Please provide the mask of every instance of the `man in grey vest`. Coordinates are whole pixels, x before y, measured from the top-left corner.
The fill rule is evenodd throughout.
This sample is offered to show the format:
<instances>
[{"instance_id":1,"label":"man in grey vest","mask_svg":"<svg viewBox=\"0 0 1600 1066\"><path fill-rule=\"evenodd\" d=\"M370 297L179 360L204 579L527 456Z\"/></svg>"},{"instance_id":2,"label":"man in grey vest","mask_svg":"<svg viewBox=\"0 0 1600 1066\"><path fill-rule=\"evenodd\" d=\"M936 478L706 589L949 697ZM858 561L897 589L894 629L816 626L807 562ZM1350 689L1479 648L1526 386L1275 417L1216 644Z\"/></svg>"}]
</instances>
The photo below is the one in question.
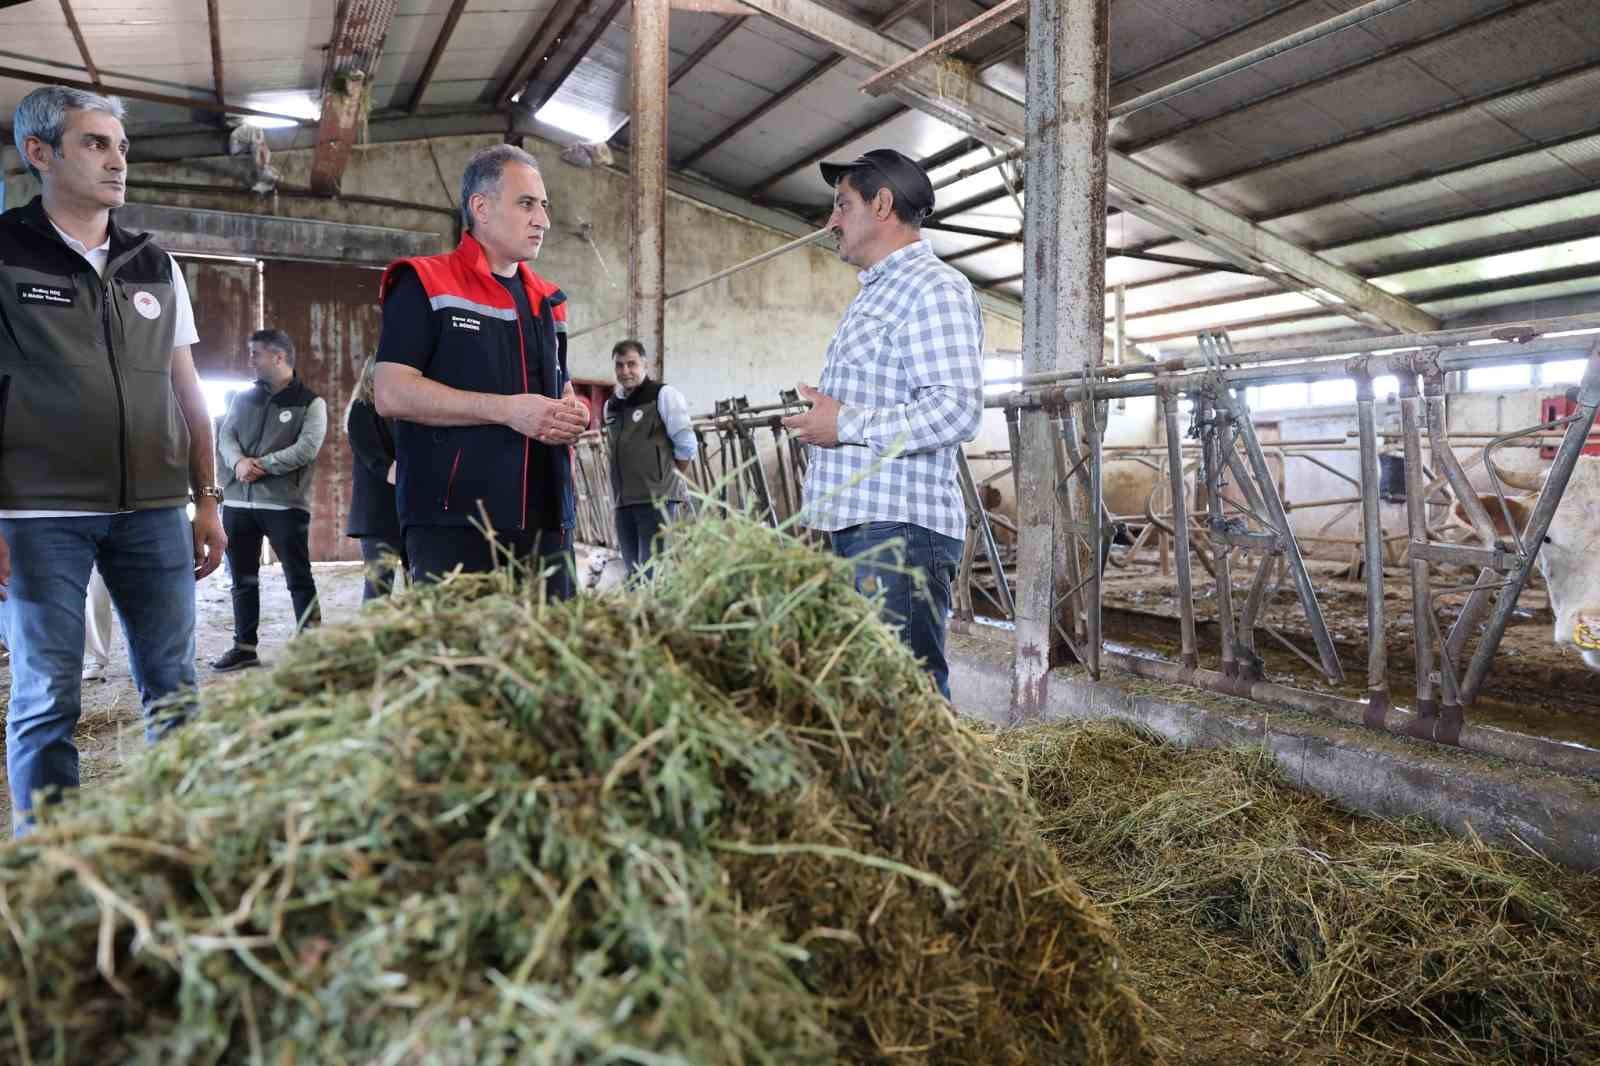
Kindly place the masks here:
<instances>
[{"instance_id":1,"label":"man in grey vest","mask_svg":"<svg viewBox=\"0 0 1600 1066\"><path fill-rule=\"evenodd\" d=\"M603 418L610 452L610 472L615 509L615 523L627 574L631 575L649 562L654 540L664 520L670 517L682 495L677 485L680 472L686 472L698 449L685 398L679 390L650 379L647 356L640 341L627 339L614 345L613 356L617 386L605 405Z\"/></svg>"},{"instance_id":2,"label":"man in grey vest","mask_svg":"<svg viewBox=\"0 0 1600 1066\"><path fill-rule=\"evenodd\" d=\"M295 346L284 330L266 329L254 332L249 339L249 361L258 378L253 387L236 395L220 428L218 449L223 464L224 520L229 540L227 559L232 582L235 646L210 665L220 673L258 665L257 643L260 609L259 571L263 539L269 542L283 567L298 626L319 622L316 588L310 564L309 537L312 467L327 434L326 402L304 385L295 374Z\"/></svg>"},{"instance_id":3,"label":"man in grey vest","mask_svg":"<svg viewBox=\"0 0 1600 1066\"><path fill-rule=\"evenodd\" d=\"M127 637L131 671L145 711L147 741L156 741L183 717L165 698L195 685L195 583L220 565L225 539L217 507L210 419L189 347L198 339L183 272L148 236L123 230L113 212L124 203L128 150L120 100L54 86L31 91L14 112L14 141L28 168L42 182L42 196L0 217L0 441L0 621L11 655L11 693L6 715L6 756L15 832L27 832L35 802L78 786L80 765L72 737L80 715L86 592L92 567L102 575ZM193 490L193 525L185 511Z\"/></svg>"}]
</instances>

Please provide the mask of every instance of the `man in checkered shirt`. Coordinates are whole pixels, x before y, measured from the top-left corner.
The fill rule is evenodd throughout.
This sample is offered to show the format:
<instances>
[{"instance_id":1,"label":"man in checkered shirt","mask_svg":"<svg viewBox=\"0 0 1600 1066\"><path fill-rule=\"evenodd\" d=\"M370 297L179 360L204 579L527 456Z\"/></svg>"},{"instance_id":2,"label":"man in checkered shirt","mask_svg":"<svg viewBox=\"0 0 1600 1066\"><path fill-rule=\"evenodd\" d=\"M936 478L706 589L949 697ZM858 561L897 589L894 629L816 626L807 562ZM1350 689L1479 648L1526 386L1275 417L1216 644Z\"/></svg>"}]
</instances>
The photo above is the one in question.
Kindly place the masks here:
<instances>
[{"instance_id":1,"label":"man in checkered shirt","mask_svg":"<svg viewBox=\"0 0 1600 1066\"><path fill-rule=\"evenodd\" d=\"M895 151L880 148L846 164L822 164L822 175L836 191L829 226L838 240L840 258L860 269L861 287L829 345L819 389L798 388L812 409L784 421L796 437L811 448L804 490L806 524L830 533L836 554L856 561L856 587L865 592L882 591L884 612L948 698L948 668L944 652L946 619L966 528L966 511L957 479L957 449L978 434L983 410L981 309L969 280L937 259L919 231L935 202L931 182L919 165Z\"/></svg>"}]
</instances>

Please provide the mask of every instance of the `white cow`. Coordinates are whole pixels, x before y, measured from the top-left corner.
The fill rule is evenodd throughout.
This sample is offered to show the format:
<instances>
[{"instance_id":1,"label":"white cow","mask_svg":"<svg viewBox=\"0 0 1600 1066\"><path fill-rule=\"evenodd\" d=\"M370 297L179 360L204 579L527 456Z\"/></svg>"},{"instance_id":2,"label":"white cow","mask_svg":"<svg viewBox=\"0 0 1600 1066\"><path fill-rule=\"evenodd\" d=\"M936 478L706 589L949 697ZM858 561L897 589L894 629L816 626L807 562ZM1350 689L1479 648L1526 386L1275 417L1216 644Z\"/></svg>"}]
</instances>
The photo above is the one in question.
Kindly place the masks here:
<instances>
[{"instance_id":1,"label":"white cow","mask_svg":"<svg viewBox=\"0 0 1600 1066\"><path fill-rule=\"evenodd\" d=\"M1545 582L1555 620L1554 641L1559 645L1570 645L1579 651L1590 670L1600 671L1600 456L1581 455L1537 557ZM1536 502L1534 495L1507 498L1511 520L1520 532L1526 529ZM1478 497L1502 536L1509 536L1510 531L1496 495L1482 494ZM1540 489L1541 480L1496 469L1507 486L1532 491ZM1455 512L1465 520L1460 504Z\"/></svg>"}]
</instances>

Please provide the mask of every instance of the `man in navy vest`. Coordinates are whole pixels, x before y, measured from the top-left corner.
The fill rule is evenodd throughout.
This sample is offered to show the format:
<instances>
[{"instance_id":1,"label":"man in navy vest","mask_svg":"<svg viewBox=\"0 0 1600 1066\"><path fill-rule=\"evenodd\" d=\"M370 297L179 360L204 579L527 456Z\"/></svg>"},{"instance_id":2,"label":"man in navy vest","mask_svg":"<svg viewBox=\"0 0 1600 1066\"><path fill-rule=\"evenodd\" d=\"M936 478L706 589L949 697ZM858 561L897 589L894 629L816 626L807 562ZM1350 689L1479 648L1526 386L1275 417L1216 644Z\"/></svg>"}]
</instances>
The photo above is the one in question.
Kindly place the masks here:
<instances>
[{"instance_id":1,"label":"man in navy vest","mask_svg":"<svg viewBox=\"0 0 1600 1066\"><path fill-rule=\"evenodd\" d=\"M475 152L464 173L460 200L465 232L457 249L449 254L403 260L390 265L382 280L383 323L375 374L375 402L381 416L395 419L397 507L414 580L429 582L458 567L469 572L487 571L507 558L543 570L549 595L565 599L573 590L571 531L575 518L569 447L587 427L587 412L574 394L566 367L566 294L525 265L537 257L551 222L546 191L534 158L521 149L503 143Z\"/></svg>"}]
</instances>

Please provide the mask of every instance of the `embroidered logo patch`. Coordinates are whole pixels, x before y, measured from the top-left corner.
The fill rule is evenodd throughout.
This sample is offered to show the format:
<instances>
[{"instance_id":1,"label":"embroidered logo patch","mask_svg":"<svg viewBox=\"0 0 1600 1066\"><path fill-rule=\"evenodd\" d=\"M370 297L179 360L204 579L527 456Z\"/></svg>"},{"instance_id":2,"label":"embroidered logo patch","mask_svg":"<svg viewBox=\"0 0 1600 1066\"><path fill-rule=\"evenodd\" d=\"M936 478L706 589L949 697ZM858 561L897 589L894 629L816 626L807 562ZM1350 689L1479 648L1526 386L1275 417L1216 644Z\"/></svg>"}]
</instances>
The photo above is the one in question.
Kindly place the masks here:
<instances>
[{"instance_id":1,"label":"embroidered logo patch","mask_svg":"<svg viewBox=\"0 0 1600 1066\"><path fill-rule=\"evenodd\" d=\"M17 298L19 303L48 306L69 307L75 304L75 291L69 288L32 283L17 283Z\"/></svg>"},{"instance_id":2,"label":"embroidered logo patch","mask_svg":"<svg viewBox=\"0 0 1600 1066\"><path fill-rule=\"evenodd\" d=\"M476 333L481 332L481 321L478 317L466 314L456 313L450 313L448 322L449 328Z\"/></svg>"},{"instance_id":3,"label":"embroidered logo patch","mask_svg":"<svg viewBox=\"0 0 1600 1066\"><path fill-rule=\"evenodd\" d=\"M636 423L642 419L644 412L642 408L636 408L632 414L632 420Z\"/></svg>"},{"instance_id":4,"label":"embroidered logo patch","mask_svg":"<svg viewBox=\"0 0 1600 1066\"><path fill-rule=\"evenodd\" d=\"M161 316L161 306L159 300L151 292L141 290L135 292L132 297L132 304L137 313L147 320L155 320Z\"/></svg>"},{"instance_id":5,"label":"embroidered logo patch","mask_svg":"<svg viewBox=\"0 0 1600 1066\"><path fill-rule=\"evenodd\" d=\"M291 411L285 410L280 412L278 419L281 423L287 423L291 421L293 416Z\"/></svg>"}]
</instances>

